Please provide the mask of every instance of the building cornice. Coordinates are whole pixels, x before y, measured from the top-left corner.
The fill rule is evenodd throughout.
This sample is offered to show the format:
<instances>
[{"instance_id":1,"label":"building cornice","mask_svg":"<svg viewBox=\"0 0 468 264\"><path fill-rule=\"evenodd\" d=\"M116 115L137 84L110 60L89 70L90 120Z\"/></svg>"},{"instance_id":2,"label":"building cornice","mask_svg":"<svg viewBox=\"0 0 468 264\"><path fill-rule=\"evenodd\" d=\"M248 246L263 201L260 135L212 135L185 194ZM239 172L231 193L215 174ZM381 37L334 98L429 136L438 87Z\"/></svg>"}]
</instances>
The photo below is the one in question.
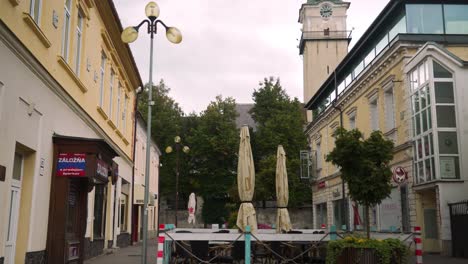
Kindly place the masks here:
<instances>
[{"instance_id":1,"label":"building cornice","mask_svg":"<svg viewBox=\"0 0 468 264\"><path fill-rule=\"evenodd\" d=\"M30 52L17 38L0 19L0 39L24 64L27 67L57 96L80 118L99 136L103 138L105 142L111 146L123 160L132 165L132 161L126 154L105 132L89 115L62 87L43 66Z\"/></svg>"}]
</instances>

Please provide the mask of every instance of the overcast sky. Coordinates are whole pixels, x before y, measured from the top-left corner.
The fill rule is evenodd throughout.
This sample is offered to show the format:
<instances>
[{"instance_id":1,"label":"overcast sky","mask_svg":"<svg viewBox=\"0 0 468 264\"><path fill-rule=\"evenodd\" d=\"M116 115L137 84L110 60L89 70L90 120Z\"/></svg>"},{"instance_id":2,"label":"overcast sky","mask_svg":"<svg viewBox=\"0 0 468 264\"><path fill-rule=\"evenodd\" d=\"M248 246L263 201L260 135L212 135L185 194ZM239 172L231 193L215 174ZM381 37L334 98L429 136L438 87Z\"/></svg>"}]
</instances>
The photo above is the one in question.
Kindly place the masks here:
<instances>
[{"instance_id":1,"label":"overcast sky","mask_svg":"<svg viewBox=\"0 0 468 264\"><path fill-rule=\"evenodd\" d=\"M153 81L163 79L171 89L170 95L178 102L186 113L202 111L218 95L235 97L237 103L252 103L252 92L265 77L279 77L283 86L291 96L303 101L302 95L303 83L302 61L297 47L299 42L301 25L297 22L300 7L305 0L161 0L157 1L161 11L160 18L167 24L179 28L184 36L181 44L175 45L167 41L163 33L156 36ZM363 33L390 0L351 0L351 5L348 11L348 30L354 28L352 45ZM114 0L124 28L131 25L137 25L145 16L144 10L147 0ZM142 30L139 39L130 45L144 83L148 81L149 63L149 38ZM160 32L164 33L162 27Z\"/></svg>"}]
</instances>

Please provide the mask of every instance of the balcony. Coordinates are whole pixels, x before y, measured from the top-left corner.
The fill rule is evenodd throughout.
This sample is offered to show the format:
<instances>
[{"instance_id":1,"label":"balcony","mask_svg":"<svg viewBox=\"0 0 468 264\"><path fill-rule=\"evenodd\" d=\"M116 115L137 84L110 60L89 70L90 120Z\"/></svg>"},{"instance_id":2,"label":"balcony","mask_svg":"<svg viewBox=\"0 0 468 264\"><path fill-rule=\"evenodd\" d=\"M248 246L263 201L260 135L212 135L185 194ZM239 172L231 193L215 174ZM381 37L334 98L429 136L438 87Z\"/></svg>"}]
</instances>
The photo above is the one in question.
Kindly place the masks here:
<instances>
[{"instance_id":1,"label":"balcony","mask_svg":"<svg viewBox=\"0 0 468 264\"><path fill-rule=\"evenodd\" d=\"M327 30L319 31L303 31L302 34L299 46L300 52L301 56L302 55L305 42L307 41L314 40L347 40L349 44L351 40L351 35L352 31L332 31L325 29Z\"/></svg>"}]
</instances>

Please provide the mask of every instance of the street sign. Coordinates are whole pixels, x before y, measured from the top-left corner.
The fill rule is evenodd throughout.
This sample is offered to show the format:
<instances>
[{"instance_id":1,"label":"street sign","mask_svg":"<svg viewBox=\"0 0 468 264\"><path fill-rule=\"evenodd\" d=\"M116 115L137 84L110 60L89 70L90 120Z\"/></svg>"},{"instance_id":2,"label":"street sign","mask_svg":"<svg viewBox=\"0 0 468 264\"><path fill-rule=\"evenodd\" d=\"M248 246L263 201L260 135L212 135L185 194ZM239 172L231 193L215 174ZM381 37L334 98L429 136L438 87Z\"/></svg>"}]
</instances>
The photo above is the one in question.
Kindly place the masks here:
<instances>
[{"instance_id":1,"label":"street sign","mask_svg":"<svg viewBox=\"0 0 468 264\"><path fill-rule=\"evenodd\" d=\"M398 184L399 185L405 182L408 178L406 170L403 167L399 166L397 167L395 167L393 171L393 178L394 182Z\"/></svg>"}]
</instances>

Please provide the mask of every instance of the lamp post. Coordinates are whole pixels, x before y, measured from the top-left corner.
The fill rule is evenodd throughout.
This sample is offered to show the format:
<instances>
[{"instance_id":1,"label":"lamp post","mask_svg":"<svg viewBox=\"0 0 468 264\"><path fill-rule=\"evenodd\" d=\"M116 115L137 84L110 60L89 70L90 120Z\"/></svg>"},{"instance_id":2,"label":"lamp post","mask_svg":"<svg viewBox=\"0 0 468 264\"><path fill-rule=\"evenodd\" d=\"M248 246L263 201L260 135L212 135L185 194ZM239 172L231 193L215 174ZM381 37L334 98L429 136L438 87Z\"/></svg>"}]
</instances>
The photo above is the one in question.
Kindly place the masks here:
<instances>
[{"instance_id":1,"label":"lamp post","mask_svg":"<svg viewBox=\"0 0 468 264\"><path fill-rule=\"evenodd\" d=\"M153 86L152 82L153 64L153 41L154 37L157 33L157 25L160 24L166 29L166 36L169 41L175 44L182 42L182 36L178 28L165 26L165 23L158 18L160 11L158 5L154 2L149 2L145 8L145 13L148 19L144 19L141 23L136 26L131 26L124 29L121 35L121 38L124 43L133 43L138 37L138 31L141 26L146 23L147 25L147 32L150 36L150 54L149 77L148 102L147 129L146 163L145 174L145 184L144 205L143 228L143 242L141 264L147 264L147 249L148 209L150 161L151 135L151 108L154 104L152 97L152 92Z\"/></svg>"},{"instance_id":2,"label":"lamp post","mask_svg":"<svg viewBox=\"0 0 468 264\"><path fill-rule=\"evenodd\" d=\"M176 136L174 139L176 152L176 175L175 196L175 225L177 228L177 221L178 201L178 194L179 174L179 164L180 164L179 160L179 156L180 150L182 145L180 136ZM182 146L182 151L187 154L189 153L190 149L188 146ZM165 152L168 154L172 152L173 151L173 147L172 146L168 146L167 148L166 146Z\"/></svg>"}]
</instances>

